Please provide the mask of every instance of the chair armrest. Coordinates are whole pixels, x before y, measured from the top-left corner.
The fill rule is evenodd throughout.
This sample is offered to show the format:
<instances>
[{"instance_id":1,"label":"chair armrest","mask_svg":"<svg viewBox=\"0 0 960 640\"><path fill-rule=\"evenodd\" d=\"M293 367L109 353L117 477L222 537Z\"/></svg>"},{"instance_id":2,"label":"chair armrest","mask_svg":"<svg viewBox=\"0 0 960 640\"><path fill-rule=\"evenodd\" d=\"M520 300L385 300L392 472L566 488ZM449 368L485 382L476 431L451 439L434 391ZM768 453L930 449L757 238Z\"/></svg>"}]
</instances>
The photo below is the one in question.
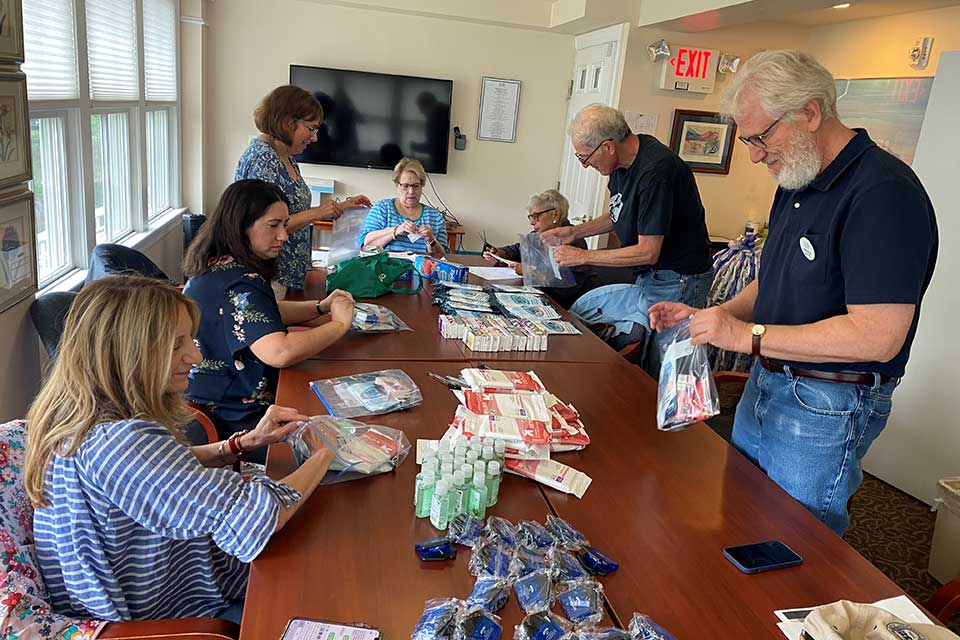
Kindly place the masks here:
<instances>
[{"instance_id":1,"label":"chair armrest","mask_svg":"<svg viewBox=\"0 0 960 640\"><path fill-rule=\"evenodd\" d=\"M239 636L239 627L233 622L216 618L184 618L146 621L110 622L97 637L106 640L236 640Z\"/></svg>"},{"instance_id":2,"label":"chair armrest","mask_svg":"<svg viewBox=\"0 0 960 640\"><path fill-rule=\"evenodd\" d=\"M193 412L195 419L203 428L207 436L208 443L213 443L218 441L219 439L215 426L209 416L208 417L199 404L190 401L186 402Z\"/></svg>"},{"instance_id":3,"label":"chair armrest","mask_svg":"<svg viewBox=\"0 0 960 640\"><path fill-rule=\"evenodd\" d=\"M927 603L925 608L943 623L946 624L950 619L960 608L960 578L956 578L938 589Z\"/></svg>"}]
</instances>

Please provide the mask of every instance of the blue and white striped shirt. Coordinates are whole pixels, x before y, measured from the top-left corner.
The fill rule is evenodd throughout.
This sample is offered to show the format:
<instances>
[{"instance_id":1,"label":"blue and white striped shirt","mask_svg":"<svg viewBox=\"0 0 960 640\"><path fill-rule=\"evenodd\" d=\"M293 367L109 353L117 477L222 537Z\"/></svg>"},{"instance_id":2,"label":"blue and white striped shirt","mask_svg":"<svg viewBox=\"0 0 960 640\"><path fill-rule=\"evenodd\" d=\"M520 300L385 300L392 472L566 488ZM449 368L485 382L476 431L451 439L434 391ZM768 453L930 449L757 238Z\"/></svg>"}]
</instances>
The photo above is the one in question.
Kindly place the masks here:
<instances>
[{"instance_id":1,"label":"blue and white striped shirt","mask_svg":"<svg viewBox=\"0 0 960 640\"><path fill-rule=\"evenodd\" d=\"M59 613L112 621L214 616L231 601L244 597L249 562L261 552L275 529L280 506L300 498L297 491L262 477L246 483L232 470L207 468L163 426L139 420L124 420L95 426L72 457L53 456L46 473L45 492L51 506L36 510L34 524L37 556L53 609Z\"/></svg>"},{"instance_id":2,"label":"blue and white striped shirt","mask_svg":"<svg viewBox=\"0 0 960 640\"><path fill-rule=\"evenodd\" d=\"M359 241L359 247L363 247L368 233L397 226L410 219L403 216L398 212L393 198L378 200L370 210L364 223ZM445 251L449 252L448 240L445 222L441 213L436 209L423 204L420 217L412 223L417 227L428 225L433 229L434 236ZM388 242L383 249L390 251L410 251L416 253L430 253L425 241L422 237L411 243L406 235L399 235L396 239Z\"/></svg>"}]
</instances>

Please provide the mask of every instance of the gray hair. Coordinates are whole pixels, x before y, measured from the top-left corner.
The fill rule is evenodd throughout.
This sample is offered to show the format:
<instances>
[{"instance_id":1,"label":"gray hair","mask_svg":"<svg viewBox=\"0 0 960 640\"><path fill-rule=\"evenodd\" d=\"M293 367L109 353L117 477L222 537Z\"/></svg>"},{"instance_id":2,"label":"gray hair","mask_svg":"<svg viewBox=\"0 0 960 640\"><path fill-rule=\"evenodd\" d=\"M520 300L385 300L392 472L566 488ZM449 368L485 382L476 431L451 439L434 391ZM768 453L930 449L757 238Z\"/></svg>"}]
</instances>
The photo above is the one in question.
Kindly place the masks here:
<instances>
[{"instance_id":1,"label":"gray hair","mask_svg":"<svg viewBox=\"0 0 960 640\"><path fill-rule=\"evenodd\" d=\"M628 137L631 132L621 112L609 106L599 103L594 103L585 107L577 113L569 127L568 132L573 140L589 147L599 146L602 141L609 139L619 142Z\"/></svg>"},{"instance_id":2,"label":"gray hair","mask_svg":"<svg viewBox=\"0 0 960 640\"><path fill-rule=\"evenodd\" d=\"M837 101L835 81L831 73L809 54L798 50L770 50L758 53L749 59L735 76L724 92L721 101L721 111L725 117L736 117L744 90L755 94L766 113L772 117L780 117L791 112L799 111L812 99L819 103L823 119L837 118Z\"/></svg>"},{"instance_id":3,"label":"gray hair","mask_svg":"<svg viewBox=\"0 0 960 640\"><path fill-rule=\"evenodd\" d=\"M422 186L426 181L426 173L424 168L420 161L415 159L403 157L396 165L393 171L392 179L395 184L400 184L401 177L404 172L412 172L417 176Z\"/></svg>"},{"instance_id":4,"label":"gray hair","mask_svg":"<svg viewBox=\"0 0 960 640\"><path fill-rule=\"evenodd\" d=\"M545 191L531 195L528 202L527 207L528 212L535 210L540 211L555 209L560 215L560 221L566 221L568 216L569 206L568 199L555 189L550 189Z\"/></svg>"}]
</instances>

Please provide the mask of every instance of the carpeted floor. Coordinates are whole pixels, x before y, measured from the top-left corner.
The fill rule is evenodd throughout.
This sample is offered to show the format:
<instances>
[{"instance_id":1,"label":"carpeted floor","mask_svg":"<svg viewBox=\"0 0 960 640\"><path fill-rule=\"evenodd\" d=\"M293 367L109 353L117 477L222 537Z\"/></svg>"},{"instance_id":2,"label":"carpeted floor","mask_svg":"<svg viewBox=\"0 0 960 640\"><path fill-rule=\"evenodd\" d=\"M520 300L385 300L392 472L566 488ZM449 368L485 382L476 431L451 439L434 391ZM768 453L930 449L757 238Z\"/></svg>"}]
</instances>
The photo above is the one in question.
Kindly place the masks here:
<instances>
[{"instance_id":1,"label":"carpeted floor","mask_svg":"<svg viewBox=\"0 0 960 640\"><path fill-rule=\"evenodd\" d=\"M924 604L940 585L926 572L936 516L925 503L866 473L864 483L851 501L851 526L843 538L854 548L884 573L917 602ZM717 433L729 441L733 423L733 416L741 389L735 384L721 384L718 389L721 402L721 414L707 422ZM960 635L960 613L946 625Z\"/></svg>"}]
</instances>

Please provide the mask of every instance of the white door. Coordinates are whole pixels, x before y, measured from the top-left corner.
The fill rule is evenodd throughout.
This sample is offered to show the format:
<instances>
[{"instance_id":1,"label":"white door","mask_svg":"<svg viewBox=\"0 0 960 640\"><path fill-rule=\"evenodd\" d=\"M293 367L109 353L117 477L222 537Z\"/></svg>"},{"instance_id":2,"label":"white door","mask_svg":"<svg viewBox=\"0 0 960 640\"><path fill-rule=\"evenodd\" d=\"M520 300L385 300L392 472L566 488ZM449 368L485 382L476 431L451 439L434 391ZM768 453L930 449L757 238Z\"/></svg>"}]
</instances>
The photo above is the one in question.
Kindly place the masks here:
<instances>
[{"instance_id":1,"label":"white door","mask_svg":"<svg viewBox=\"0 0 960 640\"><path fill-rule=\"evenodd\" d=\"M960 289L956 284L960 271L960 253L954 249L960 238L960 218L956 198L957 177L960 173L960 158L957 154L960 138L955 126L957 107L960 102L960 52L943 52L940 57L914 160L913 167L934 205L939 229L939 252L935 272L924 298L916 336L903 380L893 395L893 409L885 428L864 461L865 470L929 504L936 495L936 483L939 478L960 475L960 421L957 408L957 363L960 358L960 344L956 331L960 302Z\"/></svg>"},{"instance_id":2,"label":"white door","mask_svg":"<svg viewBox=\"0 0 960 640\"><path fill-rule=\"evenodd\" d=\"M592 103L601 103L616 107L619 101L620 85L629 24L623 24L609 27L579 36L575 40L576 51L566 122L570 122L579 110ZM600 215L604 199L603 191L606 187L606 179L592 169L585 169L576 158L565 127L561 168L560 191L570 200L570 218L576 223L590 220ZM591 246L595 246L597 239L593 238Z\"/></svg>"}]
</instances>

